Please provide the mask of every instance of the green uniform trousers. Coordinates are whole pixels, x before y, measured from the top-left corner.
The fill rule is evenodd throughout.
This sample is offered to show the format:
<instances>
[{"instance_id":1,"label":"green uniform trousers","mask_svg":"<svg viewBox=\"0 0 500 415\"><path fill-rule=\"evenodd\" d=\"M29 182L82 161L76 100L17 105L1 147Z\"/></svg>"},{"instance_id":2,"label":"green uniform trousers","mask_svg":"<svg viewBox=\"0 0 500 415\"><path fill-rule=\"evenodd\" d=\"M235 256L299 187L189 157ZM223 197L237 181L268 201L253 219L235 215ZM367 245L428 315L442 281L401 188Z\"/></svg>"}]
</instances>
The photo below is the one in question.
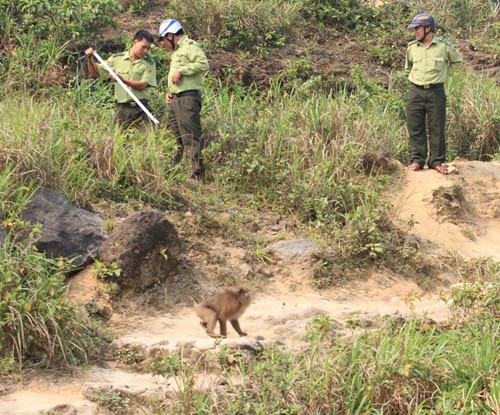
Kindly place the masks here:
<instances>
[{"instance_id":1,"label":"green uniform trousers","mask_svg":"<svg viewBox=\"0 0 500 415\"><path fill-rule=\"evenodd\" d=\"M445 133L446 113L446 98L444 85L437 85L427 89L411 84L406 99L406 111L410 150L411 163L417 162L422 168L425 164L426 160L430 169L440 165L445 161L446 155ZM428 123L429 133L429 156L427 159L427 137L426 118Z\"/></svg>"},{"instance_id":2,"label":"green uniform trousers","mask_svg":"<svg viewBox=\"0 0 500 415\"><path fill-rule=\"evenodd\" d=\"M203 141L201 131L201 125L200 114L202 106L202 99L200 93L195 95L190 95L174 96L171 103L168 105L167 124L167 128L175 135L179 147L174 162L177 163L181 160L184 151L191 164L191 175L196 178L202 177L204 173L204 168L201 157L201 152L203 148Z\"/></svg>"},{"instance_id":3,"label":"green uniform trousers","mask_svg":"<svg viewBox=\"0 0 500 415\"><path fill-rule=\"evenodd\" d=\"M115 121L120 127L124 128L128 128L131 126L136 126L141 131L145 131L148 129L153 128L153 124L151 120L143 110L134 102L132 106L130 103L120 103L116 104ZM142 102L148 110L152 113L152 111L146 100L141 100L141 104Z\"/></svg>"}]
</instances>

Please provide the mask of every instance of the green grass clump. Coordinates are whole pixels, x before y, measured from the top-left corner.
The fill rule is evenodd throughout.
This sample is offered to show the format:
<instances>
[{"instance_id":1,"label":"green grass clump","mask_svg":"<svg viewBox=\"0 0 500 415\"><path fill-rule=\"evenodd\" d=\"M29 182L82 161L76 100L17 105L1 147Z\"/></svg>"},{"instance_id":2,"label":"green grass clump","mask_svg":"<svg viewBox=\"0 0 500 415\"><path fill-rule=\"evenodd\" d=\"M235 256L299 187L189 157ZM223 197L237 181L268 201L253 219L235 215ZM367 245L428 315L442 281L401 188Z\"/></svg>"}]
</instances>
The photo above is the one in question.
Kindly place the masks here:
<instances>
[{"instance_id":1,"label":"green grass clump","mask_svg":"<svg viewBox=\"0 0 500 415\"><path fill-rule=\"evenodd\" d=\"M179 169L174 169L171 160L176 149L174 140L162 132L155 134L139 134L135 130L123 131L114 127L112 120L113 114L111 108L86 107L80 94L86 94L86 100L93 100L92 92L83 84L80 91L63 92L62 98L53 96L40 100L25 96L11 96L0 103L0 140L2 144L0 151L0 168L15 165L12 175L21 183L29 181L35 186L54 188L59 190L71 200L82 204L104 198L117 201L138 200L149 202L158 206L167 206L173 203L170 192L171 184L183 177Z\"/></svg>"},{"instance_id":2,"label":"green grass clump","mask_svg":"<svg viewBox=\"0 0 500 415\"><path fill-rule=\"evenodd\" d=\"M66 285L65 276L72 268L70 263L62 259L48 259L34 247L34 242L39 231L35 228L23 242L15 244L8 239L0 250L0 337L1 357L14 359L20 368L24 363L48 365L80 364L98 358L107 341L107 335L101 326L87 316L85 312L72 305L65 300ZM8 222L8 227L12 235L22 223Z\"/></svg>"},{"instance_id":3,"label":"green grass clump","mask_svg":"<svg viewBox=\"0 0 500 415\"><path fill-rule=\"evenodd\" d=\"M429 319L412 317L395 319L388 318L383 328L354 334L350 337L341 337L335 332L339 324L324 316L316 316L309 325L306 339L309 345L299 353L293 353L278 346L266 348L253 357L235 354L231 364L221 364L221 377L226 379L224 388L214 393L196 390L191 382L185 383L176 400L165 403L172 414L194 414L199 413L222 414L392 414L461 414L466 413L483 414L496 413L500 393L498 372L500 343L499 297L500 281L498 274L489 275L488 281L467 289L456 288L448 300L452 305L452 313L450 322L438 324ZM180 379L192 374L189 368L184 368L185 373L179 373ZM463 302L464 295L468 295L470 302Z\"/></svg>"}]
</instances>

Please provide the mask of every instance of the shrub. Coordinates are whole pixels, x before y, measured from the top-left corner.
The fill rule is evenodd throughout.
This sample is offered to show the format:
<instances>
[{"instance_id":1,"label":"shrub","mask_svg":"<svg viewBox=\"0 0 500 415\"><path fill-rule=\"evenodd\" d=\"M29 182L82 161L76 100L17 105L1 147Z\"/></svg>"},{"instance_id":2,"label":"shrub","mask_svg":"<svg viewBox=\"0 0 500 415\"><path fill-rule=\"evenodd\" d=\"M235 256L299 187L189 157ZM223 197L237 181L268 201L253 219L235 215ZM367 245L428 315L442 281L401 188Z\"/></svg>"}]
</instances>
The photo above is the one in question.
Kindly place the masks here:
<instances>
[{"instance_id":1,"label":"shrub","mask_svg":"<svg viewBox=\"0 0 500 415\"><path fill-rule=\"evenodd\" d=\"M35 228L23 243L16 245L8 240L0 250L0 344L3 357L14 357L20 366L27 362L48 366L56 364L81 364L98 357L106 343L107 336L100 325L91 319L81 310L65 301L65 274L73 268L70 263L62 259L49 259L35 249L34 242L39 231ZM12 235L12 227L23 226L19 223L9 223Z\"/></svg>"},{"instance_id":2,"label":"shrub","mask_svg":"<svg viewBox=\"0 0 500 415\"><path fill-rule=\"evenodd\" d=\"M12 8L5 4L0 3L0 9L9 10L16 22L17 30L21 32L31 32L42 38L57 36L66 39L75 40L97 32L103 27L113 24L113 18L122 8L116 0L18 0Z\"/></svg>"}]
</instances>

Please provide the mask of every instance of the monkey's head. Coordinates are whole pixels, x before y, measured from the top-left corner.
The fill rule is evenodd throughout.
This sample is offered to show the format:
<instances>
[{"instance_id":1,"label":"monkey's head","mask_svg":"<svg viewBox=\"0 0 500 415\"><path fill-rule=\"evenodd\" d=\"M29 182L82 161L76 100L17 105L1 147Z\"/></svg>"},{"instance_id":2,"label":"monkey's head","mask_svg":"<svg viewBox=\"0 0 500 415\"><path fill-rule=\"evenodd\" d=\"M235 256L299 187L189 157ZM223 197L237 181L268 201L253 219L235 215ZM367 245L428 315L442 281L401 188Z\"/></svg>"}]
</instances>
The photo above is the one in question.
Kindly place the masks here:
<instances>
[{"instance_id":1,"label":"monkey's head","mask_svg":"<svg viewBox=\"0 0 500 415\"><path fill-rule=\"evenodd\" d=\"M239 299L242 305L247 306L250 304L252 299L250 293L244 288L240 288L238 291L238 293Z\"/></svg>"}]
</instances>

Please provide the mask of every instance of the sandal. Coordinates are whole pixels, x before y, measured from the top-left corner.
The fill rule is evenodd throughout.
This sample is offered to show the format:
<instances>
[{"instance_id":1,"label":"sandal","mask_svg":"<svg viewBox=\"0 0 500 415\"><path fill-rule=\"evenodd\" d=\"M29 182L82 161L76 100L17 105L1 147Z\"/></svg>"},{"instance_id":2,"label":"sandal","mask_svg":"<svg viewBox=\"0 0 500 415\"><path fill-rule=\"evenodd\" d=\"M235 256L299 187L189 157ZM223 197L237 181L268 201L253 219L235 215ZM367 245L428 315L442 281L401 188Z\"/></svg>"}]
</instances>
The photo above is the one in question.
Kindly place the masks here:
<instances>
[{"instance_id":1,"label":"sandal","mask_svg":"<svg viewBox=\"0 0 500 415\"><path fill-rule=\"evenodd\" d=\"M413 171L417 171L422 170L422 167L416 162L415 162L411 164L407 167L409 169L407 170Z\"/></svg>"},{"instance_id":2,"label":"sandal","mask_svg":"<svg viewBox=\"0 0 500 415\"><path fill-rule=\"evenodd\" d=\"M448 169L443 165L439 165L433 168L439 173L444 175L448 175Z\"/></svg>"}]
</instances>

